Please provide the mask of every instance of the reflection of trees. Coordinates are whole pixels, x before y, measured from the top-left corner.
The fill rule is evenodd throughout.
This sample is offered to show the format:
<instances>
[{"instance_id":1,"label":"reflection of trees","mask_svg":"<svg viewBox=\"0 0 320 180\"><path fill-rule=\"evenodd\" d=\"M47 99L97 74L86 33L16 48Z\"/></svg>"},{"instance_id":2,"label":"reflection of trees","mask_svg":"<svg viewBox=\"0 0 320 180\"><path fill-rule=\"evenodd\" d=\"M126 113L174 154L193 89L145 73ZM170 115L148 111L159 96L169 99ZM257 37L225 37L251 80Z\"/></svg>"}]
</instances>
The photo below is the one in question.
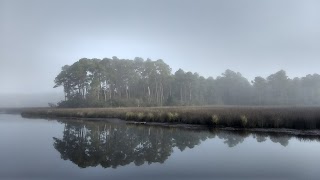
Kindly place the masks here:
<instances>
[{"instance_id":1,"label":"reflection of trees","mask_svg":"<svg viewBox=\"0 0 320 180\"><path fill-rule=\"evenodd\" d=\"M275 143L279 143L283 146L287 146L289 143L290 138L291 140L291 136L281 133L272 133L256 132L252 132L252 133L245 131L222 131L218 133L218 137L225 140L224 143L228 144L229 147L233 147L243 142L248 136L252 135L252 137L256 139L259 143L266 141L269 136L269 138L270 140Z\"/></svg>"},{"instance_id":2,"label":"reflection of trees","mask_svg":"<svg viewBox=\"0 0 320 180\"><path fill-rule=\"evenodd\" d=\"M270 135L270 140L275 143L279 143L283 146L285 147L289 144L289 140L292 138L290 136L281 134L273 134L275 135Z\"/></svg>"},{"instance_id":3,"label":"reflection of trees","mask_svg":"<svg viewBox=\"0 0 320 180\"><path fill-rule=\"evenodd\" d=\"M219 139L223 139L225 144L226 144L230 147L234 147L242 143L245 139L251 135L252 135L252 137L256 139L258 143L265 142L268 138L274 143L278 143L285 147L289 144L289 140L293 137L297 138L300 141L309 141L313 140L320 141L320 138L316 136L297 136L289 135L284 133L266 132L255 132L241 131L243 130L237 131L228 131L216 130L214 129L210 131L214 134L216 134Z\"/></svg>"},{"instance_id":4,"label":"reflection of trees","mask_svg":"<svg viewBox=\"0 0 320 180\"><path fill-rule=\"evenodd\" d=\"M262 142L266 141L268 136L268 134L262 133L255 133L254 132L253 137L256 138L257 142L261 143Z\"/></svg>"},{"instance_id":5,"label":"reflection of trees","mask_svg":"<svg viewBox=\"0 0 320 180\"><path fill-rule=\"evenodd\" d=\"M62 139L54 138L54 146L61 154L61 158L65 160L69 160L81 167L95 166L100 165L106 168L111 167L123 166L133 162L138 166L144 164L145 162L149 164L157 162L162 164L171 154L175 146L182 151L186 148L192 148L200 143L201 141L213 136L213 134L207 132L174 128L167 128L151 126L142 126L96 122L86 122L82 123L72 122L67 122L66 121Z\"/></svg>"},{"instance_id":6,"label":"reflection of trees","mask_svg":"<svg viewBox=\"0 0 320 180\"><path fill-rule=\"evenodd\" d=\"M262 142L266 141L269 136L269 138L270 140L275 143L278 143L285 147L289 144L289 140L291 139L291 136L288 135L283 133L269 133L262 132L258 133L253 133L253 137L256 138L257 142Z\"/></svg>"},{"instance_id":7,"label":"reflection of trees","mask_svg":"<svg viewBox=\"0 0 320 180\"><path fill-rule=\"evenodd\" d=\"M54 138L54 146L56 150L60 152L62 159L69 160L83 168L91 166L96 166L100 165L106 168L110 167L115 168L132 163L138 166L147 163L162 163L172 154L174 146L182 151L187 148L192 148L208 138L213 138L217 136L219 139L223 139L225 144L229 147L234 147L243 142L247 137L251 136L259 142L265 142L268 138L275 143L279 143L283 146L287 146L291 137L289 135L273 133L272 134L263 132L259 133L250 133L246 131L227 131L217 130L205 131L176 128L153 126L130 125L118 123L88 122L66 121L62 139ZM311 139L305 137L298 137L299 140L307 141Z\"/></svg>"},{"instance_id":8,"label":"reflection of trees","mask_svg":"<svg viewBox=\"0 0 320 180\"><path fill-rule=\"evenodd\" d=\"M218 130L217 135L220 139L224 139L225 141L223 142L229 146L229 147L233 147L244 141L244 139L250 135L251 134L245 131L219 131Z\"/></svg>"}]
</instances>

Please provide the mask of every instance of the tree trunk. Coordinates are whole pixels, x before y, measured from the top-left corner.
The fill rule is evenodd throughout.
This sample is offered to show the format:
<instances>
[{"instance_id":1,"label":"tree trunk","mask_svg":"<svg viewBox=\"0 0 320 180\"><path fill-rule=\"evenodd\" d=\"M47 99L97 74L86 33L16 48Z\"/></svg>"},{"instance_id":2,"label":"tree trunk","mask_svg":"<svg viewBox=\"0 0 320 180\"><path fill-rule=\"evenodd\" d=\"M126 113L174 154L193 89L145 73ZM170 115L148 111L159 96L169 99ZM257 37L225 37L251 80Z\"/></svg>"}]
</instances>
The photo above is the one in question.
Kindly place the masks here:
<instances>
[{"instance_id":1,"label":"tree trunk","mask_svg":"<svg viewBox=\"0 0 320 180\"><path fill-rule=\"evenodd\" d=\"M126 88L126 95L127 99L129 99L128 86Z\"/></svg>"},{"instance_id":2,"label":"tree trunk","mask_svg":"<svg viewBox=\"0 0 320 180\"><path fill-rule=\"evenodd\" d=\"M148 100L150 103L150 98L151 94L150 91L150 87L148 85Z\"/></svg>"},{"instance_id":3,"label":"tree trunk","mask_svg":"<svg viewBox=\"0 0 320 180\"><path fill-rule=\"evenodd\" d=\"M78 86L78 92L80 96L81 94L81 88L79 84Z\"/></svg>"},{"instance_id":4,"label":"tree trunk","mask_svg":"<svg viewBox=\"0 0 320 180\"><path fill-rule=\"evenodd\" d=\"M183 99L182 90L182 86L180 86L180 95L181 105L182 105L183 100L182 97Z\"/></svg>"},{"instance_id":5,"label":"tree trunk","mask_svg":"<svg viewBox=\"0 0 320 180\"><path fill-rule=\"evenodd\" d=\"M191 100L192 96L192 94L191 90L192 92L191 86L191 82L189 85L189 99L190 103L192 99Z\"/></svg>"},{"instance_id":6,"label":"tree trunk","mask_svg":"<svg viewBox=\"0 0 320 180\"><path fill-rule=\"evenodd\" d=\"M97 96L98 97L98 101L100 101L100 89L98 89Z\"/></svg>"},{"instance_id":7,"label":"tree trunk","mask_svg":"<svg viewBox=\"0 0 320 180\"><path fill-rule=\"evenodd\" d=\"M106 103L106 89L104 89L104 99Z\"/></svg>"},{"instance_id":8,"label":"tree trunk","mask_svg":"<svg viewBox=\"0 0 320 180\"><path fill-rule=\"evenodd\" d=\"M164 95L163 90L163 86L161 82L161 98L160 96L161 104L162 107L163 103L164 96L163 93Z\"/></svg>"}]
</instances>

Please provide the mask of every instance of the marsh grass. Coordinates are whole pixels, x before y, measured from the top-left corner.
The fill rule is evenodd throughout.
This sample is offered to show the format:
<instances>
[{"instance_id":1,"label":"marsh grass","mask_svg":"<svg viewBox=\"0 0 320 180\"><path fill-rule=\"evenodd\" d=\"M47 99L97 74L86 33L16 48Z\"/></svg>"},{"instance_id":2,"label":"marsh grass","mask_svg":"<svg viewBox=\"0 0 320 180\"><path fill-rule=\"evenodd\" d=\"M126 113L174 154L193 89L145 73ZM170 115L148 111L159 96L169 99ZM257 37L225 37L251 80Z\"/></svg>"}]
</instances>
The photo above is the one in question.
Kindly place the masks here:
<instances>
[{"instance_id":1,"label":"marsh grass","mask_svg":"<svg viewBox=\"0 0 320 180\"><path fill-rule=\"evenodd\" d=\"M211 126L228 127L257 128L279 128L302 129L320 129L320 107L250 107L228 106L218 107L220 106L207 106L203 107L177 107L131 108L90 108L68 109L53 108L29 109L22 112L22 116L30 116L76 118L117 118L129 121L158 122L177 123L194 124L198 124Z\"/></svg>"}]
</instances>

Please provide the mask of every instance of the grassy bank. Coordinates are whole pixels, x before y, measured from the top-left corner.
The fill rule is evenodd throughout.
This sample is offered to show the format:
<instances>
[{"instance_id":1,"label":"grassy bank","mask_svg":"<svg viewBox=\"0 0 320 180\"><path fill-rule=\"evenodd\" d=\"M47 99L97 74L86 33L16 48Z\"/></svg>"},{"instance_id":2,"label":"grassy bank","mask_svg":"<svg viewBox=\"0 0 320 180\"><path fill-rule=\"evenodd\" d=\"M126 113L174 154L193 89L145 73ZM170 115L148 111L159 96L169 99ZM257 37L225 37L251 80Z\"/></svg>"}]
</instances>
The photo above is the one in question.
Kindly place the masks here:
<instances>
[{"instance_id":1,"label":"grassy bank","mask_svg":"<svg viewBox=\"0 0 320 180\"><path fill-rule=\"evenodd\" d=\"M171 107L149 108L91 108L69 109L51 108L31 109L23 111L22 114L25 117L47 117L80 118L117 118L125 120L144 122L159 122L174 123L199 124L211 126L228 127L257 128L279 128L302 129L320 129L320 107L244 107L229 106L225 107Z\"/></svg>"}]
</instances>

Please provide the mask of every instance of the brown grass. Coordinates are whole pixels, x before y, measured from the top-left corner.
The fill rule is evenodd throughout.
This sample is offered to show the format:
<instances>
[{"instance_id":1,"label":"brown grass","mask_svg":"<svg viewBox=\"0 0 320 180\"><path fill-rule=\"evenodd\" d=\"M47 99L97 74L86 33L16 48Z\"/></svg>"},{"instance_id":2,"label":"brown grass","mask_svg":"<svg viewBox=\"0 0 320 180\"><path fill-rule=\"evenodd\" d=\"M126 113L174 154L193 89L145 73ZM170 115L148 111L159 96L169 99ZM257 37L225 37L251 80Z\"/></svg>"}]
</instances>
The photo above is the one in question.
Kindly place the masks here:
<instances>
[{"instance_id":1,"label":"brown grass","mask_svg":"<svg viewBox=\"0 0 320 180\"><path fill-rule=\"evenodd\" d=\"M203 107L171 107L127 108L89 108L69 109L52 108L30 109L22 112L22 116L54 117L62 117L66 118L70 117L75 118L116 118L133 121L154 122L180 123L193 124L199 124L211 126L228 127L259 128L279 128L302 129L320 129L320 107L260 107L238 106L205 106Z\"/></svg>"}]
</instances>

